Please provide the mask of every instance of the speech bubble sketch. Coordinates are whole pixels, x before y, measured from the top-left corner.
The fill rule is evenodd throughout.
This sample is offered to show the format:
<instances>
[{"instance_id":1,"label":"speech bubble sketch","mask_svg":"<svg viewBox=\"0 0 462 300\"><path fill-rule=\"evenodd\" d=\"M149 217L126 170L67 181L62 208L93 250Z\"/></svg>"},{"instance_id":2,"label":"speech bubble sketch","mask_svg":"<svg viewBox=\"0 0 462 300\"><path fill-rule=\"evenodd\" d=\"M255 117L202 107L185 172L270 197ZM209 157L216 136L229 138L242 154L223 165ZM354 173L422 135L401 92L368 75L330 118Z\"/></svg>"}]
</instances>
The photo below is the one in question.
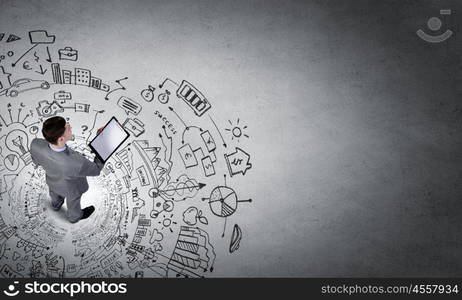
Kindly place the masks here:
<instances>
[{"instance_id":1,"label":"speech bubble sketch","mask_svg":"<svg viewBox=\"0 0 462 300\"><path fill-rule=\"evenodd\" d=\"M138 115L142 109L141 105L129 98L124 96L121 96L116 104L120 107L125 111L127 115L131 114L136 115Z\"/></svg>"}]
</instances>

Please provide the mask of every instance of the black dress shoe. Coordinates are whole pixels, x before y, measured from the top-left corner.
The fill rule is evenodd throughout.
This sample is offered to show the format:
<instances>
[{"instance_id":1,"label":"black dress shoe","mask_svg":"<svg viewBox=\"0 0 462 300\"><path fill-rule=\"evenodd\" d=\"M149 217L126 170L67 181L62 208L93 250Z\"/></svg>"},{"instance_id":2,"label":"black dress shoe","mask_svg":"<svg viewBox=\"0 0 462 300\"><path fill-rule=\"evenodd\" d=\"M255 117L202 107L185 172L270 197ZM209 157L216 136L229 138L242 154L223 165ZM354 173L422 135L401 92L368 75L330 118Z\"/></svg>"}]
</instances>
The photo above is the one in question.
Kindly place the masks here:
<instances>
[{"instance_id":1,"label":"black dress shoe","mask_svg":"<svg viewBox=\"0 0 462 300\"><path fill-rule=\"evenodd\" d=\"M94 206L90 206L85 208L81 211L83 211L83 216L82 214L81 220L88 218L95 210L95 207Z\"/></svg>"}]
</instances>

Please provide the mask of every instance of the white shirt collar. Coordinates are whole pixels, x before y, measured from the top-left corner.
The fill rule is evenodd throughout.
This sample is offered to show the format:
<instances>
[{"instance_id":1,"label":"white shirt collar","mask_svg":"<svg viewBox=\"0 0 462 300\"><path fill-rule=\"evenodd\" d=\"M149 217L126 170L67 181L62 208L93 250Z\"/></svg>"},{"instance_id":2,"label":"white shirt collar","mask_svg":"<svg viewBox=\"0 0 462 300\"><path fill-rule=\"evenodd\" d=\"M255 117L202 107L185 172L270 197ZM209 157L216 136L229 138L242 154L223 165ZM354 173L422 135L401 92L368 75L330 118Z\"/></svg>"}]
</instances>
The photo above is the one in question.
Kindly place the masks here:
<instances>
[{"instance_id":1,"label":"white shirt collar","mask_svg":"<svg viewBox=\"0 0 462 300\"><path fill-rule=\"evenodd\" d=\"M65 146L61 148L57 148L53 146L50 144L49 145L49 146L53 151L58 152L62 152L66 150L67 146L66 144Z\"/></svg>"}]
</instances>

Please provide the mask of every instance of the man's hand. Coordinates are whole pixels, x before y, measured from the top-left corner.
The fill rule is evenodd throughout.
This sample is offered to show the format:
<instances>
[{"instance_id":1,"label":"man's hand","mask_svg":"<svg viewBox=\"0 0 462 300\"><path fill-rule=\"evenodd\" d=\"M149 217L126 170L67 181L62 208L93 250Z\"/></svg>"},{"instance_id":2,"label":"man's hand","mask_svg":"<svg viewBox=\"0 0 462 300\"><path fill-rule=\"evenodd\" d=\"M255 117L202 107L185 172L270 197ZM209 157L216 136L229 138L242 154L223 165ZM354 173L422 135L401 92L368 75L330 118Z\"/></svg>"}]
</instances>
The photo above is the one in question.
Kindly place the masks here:
<instances>
[{"instance_id":1,"label":"man's hand","mask_svg":"<svg viewBox=\"0 0 462 300\"><path fill-rule=\"evenodd\" d=\"M102 127L97 130L97 135L98 135L103 131L104 127Z\"/></svg>"}]
</instances>

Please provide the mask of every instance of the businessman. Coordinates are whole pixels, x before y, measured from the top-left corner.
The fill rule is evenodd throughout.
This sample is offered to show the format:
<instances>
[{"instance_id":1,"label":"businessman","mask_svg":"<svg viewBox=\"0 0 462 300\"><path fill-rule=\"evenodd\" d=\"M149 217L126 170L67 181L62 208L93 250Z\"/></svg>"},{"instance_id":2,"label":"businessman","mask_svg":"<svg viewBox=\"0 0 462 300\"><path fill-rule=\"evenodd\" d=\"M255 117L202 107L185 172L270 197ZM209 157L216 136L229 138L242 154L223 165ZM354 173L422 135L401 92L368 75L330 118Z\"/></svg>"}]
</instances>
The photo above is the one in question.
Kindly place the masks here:
<instances>
[{"instance_id":1,"label":"businessman","mask_svg":"<svg viewBox=\"0 0 462 300\"><path fill-rule=\"evenodd\" d=\"M66 199L67 209L67 217L70 222L74 223L87 218L94 212L95 208L91 206L81 209L81 197L89 188L86 177L99 175L104 166L103 162L96 158L92 162L79 153L74 151L67 146L66 142L73 139L72 129L65 119L58 116L47 119L43 124L42 133L45 139L37 138L33 139L31 144L30 151L34 164L42 166L46 172L46 182L49 188L49 192L51 199L51 205L54 210L59 210ZM100 128L96 134L99 134L103 128Z\"/></svg>"}]
</instances>

